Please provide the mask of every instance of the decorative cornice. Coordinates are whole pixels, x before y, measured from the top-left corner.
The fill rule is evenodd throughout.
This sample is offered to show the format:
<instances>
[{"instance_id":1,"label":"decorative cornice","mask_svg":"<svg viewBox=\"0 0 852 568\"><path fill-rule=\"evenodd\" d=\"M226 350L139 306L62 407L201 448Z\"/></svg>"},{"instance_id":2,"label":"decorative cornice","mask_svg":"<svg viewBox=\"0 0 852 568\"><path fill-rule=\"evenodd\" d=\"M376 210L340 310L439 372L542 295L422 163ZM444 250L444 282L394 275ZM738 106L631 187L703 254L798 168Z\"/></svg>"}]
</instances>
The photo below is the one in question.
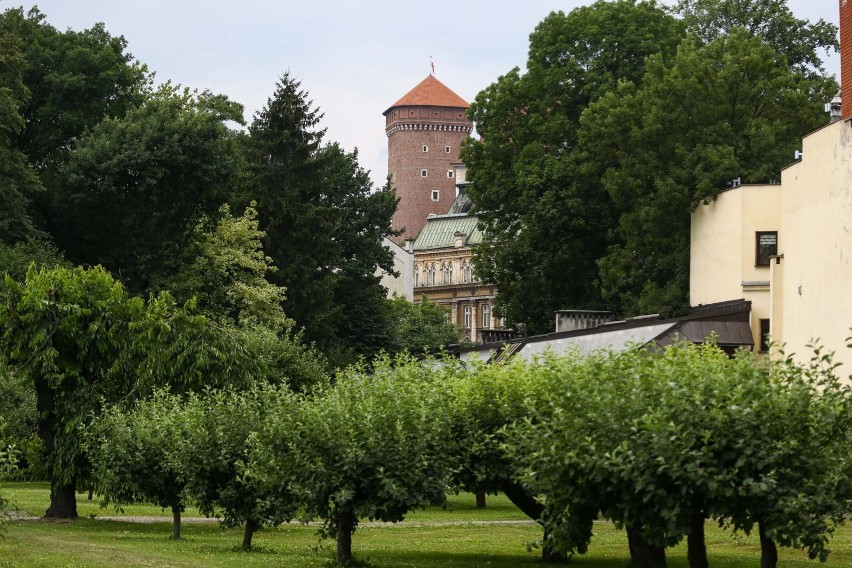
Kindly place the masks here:
<instances>
[{"instance_id":1,"label":"decorative cornice","mask_svg":"<svg viewBox=\"0 0 852 568\"><path fill-rule=\"evenodd\" d=\"M470 133L472 130L472 126L463 124L429 123L392 123L386 130L386 135L389 136L398 131L441 131Z\"/></svg>"}]
</instances>

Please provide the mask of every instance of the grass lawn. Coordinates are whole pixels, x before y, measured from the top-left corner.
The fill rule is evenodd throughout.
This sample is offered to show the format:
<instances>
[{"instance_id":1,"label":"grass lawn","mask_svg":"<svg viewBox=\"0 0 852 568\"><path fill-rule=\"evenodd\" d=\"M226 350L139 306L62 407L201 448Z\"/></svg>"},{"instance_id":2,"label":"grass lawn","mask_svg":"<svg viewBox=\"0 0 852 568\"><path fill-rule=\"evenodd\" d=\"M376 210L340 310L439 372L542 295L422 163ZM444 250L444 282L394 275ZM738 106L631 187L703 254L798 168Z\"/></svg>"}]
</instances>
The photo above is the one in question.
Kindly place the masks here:
<instances>
[{"instance_id":1,"label":"grass lawn","mask_svg":"<svg viewBox=\"0 0 852 568\"><path fill-rule=\"evenodd\" d=\"M170 541L169 513L152 506L126 506L124 515L162 515L163 523L143 524L85 518L88 514L113 515L113 508L103 510L80 494L77 507L82 519L71 521L13 521L7 525L4 537L0 538L0 568L23 567L67 567L148 566L155 567L246 566L267 567L330 566L336 543L326 540L318 551L315 527L292 525L260 531L254 538L256 549L248 553L237 550L243 532L239 529L222 530L215 524L184 524L182 541ZM401 524L360 527L352 539L354 556L372 568L507 567L540 566L536 552L527 552L525 544L541 537L539 527L523 522L508 525L506 521L527 519L502 496L489 496L486 510L476 510L473 495L453 496L447 509L432 508L412 514ZM759 565L759 545L756 537L734 537L708 524L707 543L712 568L745 568ZM572 565L584 568L613 568L625 566L628 560L626 536L608 523L598 523L588 555L576 558ZM41 514L47 508L47 485L12 483L3 485L3 493L29 514ZM833 542L834 551L825 567L852 567L852 527L839 530ZM817 567L803 552L782 549L779 568ZM670 568L687 568L685 545L668 551Z\"/></svg>"}]
</instances>

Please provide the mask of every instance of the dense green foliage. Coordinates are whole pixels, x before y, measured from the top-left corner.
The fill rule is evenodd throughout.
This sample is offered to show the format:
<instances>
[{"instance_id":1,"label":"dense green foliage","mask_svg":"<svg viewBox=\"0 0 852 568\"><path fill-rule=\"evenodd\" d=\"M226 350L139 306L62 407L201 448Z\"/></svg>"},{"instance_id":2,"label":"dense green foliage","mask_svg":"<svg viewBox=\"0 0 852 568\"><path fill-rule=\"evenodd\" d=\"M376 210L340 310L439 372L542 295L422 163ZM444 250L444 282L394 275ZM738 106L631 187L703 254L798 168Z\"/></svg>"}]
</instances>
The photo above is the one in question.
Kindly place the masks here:
<instances>
[{"instance_id":1,"label":"dense green foliage","mask_svg":"<svg viewBox=\"0 0 852 568\"><path fill-rule=\"evenodd\" d=\"M736 28L743 28L751 35L762 38L775 51L784 55L790 65L796 70L814 74L823 72L823 64L819 51L838 50L838 31L836 26L821 19L815 23L796 18L792 13L785 0L679 0L676 9L688 26L688 30L705 42L709 42L730 33Z\"/></svg>"},{"instance_id":2,"label":"dense green foliage","mask_svg":"<svg viewBox=\"0 0 852 568\"><path fill-rule=\"evenodd\" d=\"M10 33L6 28L7 15L3 14L0 18L0 244L36 236L40 233L34 226L29 208L29 199L37 192L41 190L41 186L32 168L27 164L26 157L16 145L16 138L24 128L25 122L20 110L29 97L29 91L23 81L26 64L22 51L22 42L19 37Z\"/></svg>"},{"instance_id":3,"label":"dense green foliage","mask_svg":"<svg viewBox=\"0 0 852 568\"><path fill-rule=\"evenodd\" d=\"M392 253L381 244L382 237L391 233L390 222L397 200L388 188L374 192L367 172L358 166L357 153L348 153L336 144L323 145L324 131L317 128L321 115L296 79L285 73L278 82L275 92L250 126L247 144L248 179L245 191L256 201L260 227L265 233L264 248L279 269L270 279L288 290L284 310L305 333L305 338L329 355L334 365L339 366L352 362L359 356L373 356L389 344L387 322L380 317L387 312L382 307L386 291L380 284L376 269L393 270Z\"/></svg>"},{"instance_id":4,"label":"dense green foliage","mask_svg":"<svg viewBox=\"0 0 852 568\"><path fill-rule=\"evenodd\" d=\"M700 203L711 200L735 178L751 183L767 183L780 178L780 171L800 145L800 137L824 123L823 102L831 98L837 84L821 77L807 78L792 72L783 56L740 28L703 46L686 39L680 46L676 57L669 64L661 58L649 58L642 85L625 84L591 104L581 119L580 148L588 169L599 179L599 190L607 194L618 217L609 251L599 261L602 294L610 303L629 313L651 313L664 309L688 306L690 213Z\"/></svg>"},{"instance_id":5,"label":"dense green foliage","mask_svg":"<svg viewBox=\"0 0 852 568\"><path fill-rule=\"evenodd\" d=\"M123 282L133 291L144 292L155 290L152 281L169 275L176 270L170 263L187 247L192 224L203 214L213 215L228 198L238 165L233 133L223 124L228 120L242 121L242 107L219 95L188 92L166 84L120 118L107 118L93 127L77 141L62 172L65 182L53 194L54 215L51 232L70 260L83 264L102 264L115 274L121 274Z\"/></svg>"},{"instance_id":6,"label":"dense green foliage","mask_svg":"<svg viewBox=\"0 0 852 568\"><path fill-rule=\"evenodd\" d=\"M186 503L185 488L187 481L185 456L189 425L182 415L182 399L161 391L148 400L142 401L128 414L118 406L110 406L87 430L87 456L91 463L94 490L103 498L103 507L112 503L117 507L128 503L148 502L170 509L173 515L172 539L180 539L180 519Z\"/></svg>"},{"instance_id":7,"label":"dense green foliage","mask_svg":"<svg viewBox=\"0 0 852 568\"><path fill-rule=\"evenodd\" d=\"M257 436L252 438L252 450L248 470L258 483L270 487L269 492L296 510L301 507L308 517L320 517L324 523L324 534L337 537L338 561L345 564L351 557L351 537L361 519L399 522L412 510L443 500L452 461L447 449L451 442L448 415L442 410L446 403L441 379L449 372L446 368L431 368L414 361L379 360L369 376L361 368L353 368L338 378L335 387L319 391L295 405L290 398L270 411Z\"/></svg>"},{"instance_id":8,"label":"dense green foliage","mask_svg":"<svg viewBox=\"0 0 852 568\"><path fill-rule=\"evenodd\" d=\"M390 311L389 321L391 326L390 331L391 343L388 351L394 353L406 352L413 355L421 355L425 353L433 353L450 344L456 344L460 342L459 331L453 324L448 321L448 310L424 298L418 303L414 303L403 297L395 297L387 301L387 306Z\"/></svg>"},{"instance_id":9,"label":"dense green foliage","mask_svg":"<svg viewBox=\"0 0 852 568\"><path fill-rule=\"evenodd\" d=\"M553 310L572 308L604 308L628 315L676 311L688 306L689 219L692 209L738 179L745 184L776 181L803 136L827 121L821 108L837 92L837 83L823 73L819 50L836 46L836 27L821 21L815 24L794 18L783 0L683 0L673 15L651 2L618 0L549 15L531 35L527 73L512 70L477 95L470 112L483 139L468 142L463 154L480 222L492 242L475 251L479 275L498 285L497 311L534 332L550 331Z\"/></svg>"},{"instance_id":10,"label":"dense green foliage","mask_svg":"<svg viewBox=\"0 0 852 568\"><path fill-rule=\"evenodd\" d=\"M0 363L15 377L35 389L39 414L39 434L44 442L55 498L48 516L76 516L73 489L87 475L87 463L81 449L80 428L104 403L132 399L162 385L181 392L206 385L247 384L258 370L258 363L232 335L210 324L204 317L193 314L193 305L177 306L168 294L152 297L148 303L128 296L124 288L103 269L31 269L22 284L7 276L0 284L0 321L4 322L0 339Z\"/></svg>"},{"instance_id":11,"label":"dense green foliage","mask_svg":"<svg viewBox=\"0 0 852 568\"><path fill-rule=\"evenodd\" d=\"M470 194L490 243L475 250L478 275L484 280L498 285L497 310L514 323L524 322L531 333L551 330L553 310L571 307L595 308L602 304L595 261L605 254L607 233L614 221L607 196L599 192L575 152L581 113L594 99L614 90L620 81L639 83L645 71L644 60L655 53L670 59L682 37L682 24L653 3L622 0L576 8L569 13L553 12L531 34L526 74L514 69L481 92L471 106L470 113L482 140L469 140L461 155L469 168Z\"/></svg>"},{"instance_id":12,"label":"dense green foliage","mask_svg":"<svg viewBox=\"0 0 852 568\"><path fill-rule=\"evenodd\" d=\"M852 439L852 391L832 373L829 359L817 358L812 366L800 367L788 361L763 365L744 352L732 359L711 345L706 347L680 346L655 354L639 350L555 359L529 370L542 382L539 392L547 395L528 402L529 417L512 425L505 449L523 468L523 483L546 500L549 514L544 520L556 547L567 553L585 551L591 537L592 520L602 515L627 528L633 560L641 565L664 565L664 549L688 535L691 567L707 566L704 538L705 518L716 519L736 530L748 532L757 524L766 566L774 566L776 544L807 549L809 556L824 558L832 528L849 513L848 456Z\"/></svg>"}]
</instances>

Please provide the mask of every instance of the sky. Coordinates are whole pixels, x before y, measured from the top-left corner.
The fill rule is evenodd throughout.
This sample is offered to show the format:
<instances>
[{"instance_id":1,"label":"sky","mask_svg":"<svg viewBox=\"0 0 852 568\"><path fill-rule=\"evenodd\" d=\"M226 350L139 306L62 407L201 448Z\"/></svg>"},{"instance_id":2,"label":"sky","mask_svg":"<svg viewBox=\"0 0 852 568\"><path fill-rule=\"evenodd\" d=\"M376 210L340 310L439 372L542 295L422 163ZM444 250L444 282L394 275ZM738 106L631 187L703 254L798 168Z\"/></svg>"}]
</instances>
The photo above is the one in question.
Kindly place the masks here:
<instances>
[{"instance_id":1,"label":"sky","mask_svg":"<svg viewBox=\"0 0 852 568\"><path fill-rule=\"evenodd\" d=\"M477 93L514 67L525 67L530 32L553 10L569 11L592 0L431 0L424 2L377 0L46 0L31 2L0 0L0 9L38 6L55 28L81 30L103 21L109 33L126 37L130 54L156 72L156 82L168 80L189 87L221 93L244 105L247 122L267 103L281 74L286 71L298 79L325 116L321 124L327 128L326 141L338 141L346 150L358 149L361 166L369 170L376 186L382 186L387 172L387 143L382 112L428 75L431 56L437 78L469 102ZM787 0L796 17L838 23L839 8L837 0ZM828 72L839 76L839 56L832 54L826 59Z\"/></svg>"}]
</instances>

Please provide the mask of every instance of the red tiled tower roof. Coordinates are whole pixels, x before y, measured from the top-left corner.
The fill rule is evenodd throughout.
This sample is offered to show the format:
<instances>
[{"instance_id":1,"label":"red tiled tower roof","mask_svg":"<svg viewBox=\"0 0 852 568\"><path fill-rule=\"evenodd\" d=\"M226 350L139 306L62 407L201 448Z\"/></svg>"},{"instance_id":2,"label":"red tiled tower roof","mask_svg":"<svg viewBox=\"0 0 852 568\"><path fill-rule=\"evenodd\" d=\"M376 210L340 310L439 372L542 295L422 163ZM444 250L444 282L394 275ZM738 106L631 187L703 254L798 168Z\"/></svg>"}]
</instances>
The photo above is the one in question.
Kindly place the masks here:
<instances>
[{"instance_id":1,"label":"red tiled tower roof","mask_svg":"<svg viewBox=\"0 0 852 568\"><path fill-rule=\"evenodd\" d=\"M427 106L461 108L468 108L470 104L432 75L429 75L384 112L385 116L392 108L403 106Z\"/></svg>"}]
</instances>

